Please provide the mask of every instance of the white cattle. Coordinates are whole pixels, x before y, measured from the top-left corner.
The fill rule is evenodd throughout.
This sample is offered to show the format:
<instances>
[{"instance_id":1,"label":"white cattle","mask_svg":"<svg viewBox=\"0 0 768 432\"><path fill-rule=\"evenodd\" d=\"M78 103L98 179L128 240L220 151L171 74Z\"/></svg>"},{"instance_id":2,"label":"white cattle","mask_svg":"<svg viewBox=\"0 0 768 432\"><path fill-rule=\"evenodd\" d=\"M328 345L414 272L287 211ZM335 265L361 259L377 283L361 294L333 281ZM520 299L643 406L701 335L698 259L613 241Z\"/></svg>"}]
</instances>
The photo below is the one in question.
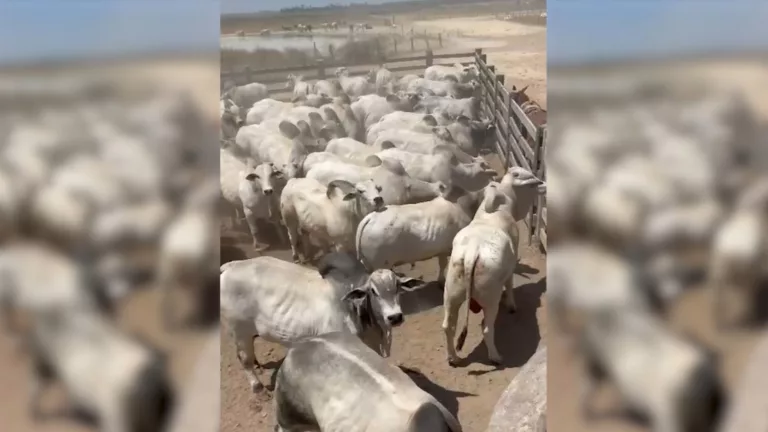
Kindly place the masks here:
<instances>
[{"instance_id":1,"label":"white cattle","mask_svg":"<svg viewBox=\"0 0 768 432\"><path fill-rule=\"evenodd\" d=\"M364 162L370 156L374 155L378 152L374 147L370 146L351 138L338 138L329 141L325 151L336 155L345 158L359 162Z\"/></svg>"},{"instance_id":2,"label":"white cattle","mask_svg":"<svg viewBox=\"0 0 768 432\"><path fill-rule=\"evenodd\" d=\"M480 99L474 96L460 99L438 96L423 96L414 108L415 112L430 114L441 113L453 118L455 118L462 115L474 120L478 120L482 112Z\"/></svg>"},{"instance_id":3,"label":"white cattle","mask_svg":"<svg viewBox=\"0 0 768 432\"><path fill-rule=\"evenodd\" d=\"M315 166L325 162L332 162L353 164L365 166L365 161L359 162L355 160L343 157L327 151L315 152L308 155L304 161L303 170L305 173L310 171Z\"/></svg>"},{"instance_id":4,"label":"white cattle","mask_svg":"<svg viewBox=\"0 0 768 432\"><path fill-rule=\"evenodd\" d=\"M274 227L282 242L286 243L287 239L279 209L280 197L286 181L283 173L270 163L264 163L252 168L239 172L238 196L241 203L245 218L250 230L253 240L253 247L256 252L260 252L268 247L260 243L258 228L258 220L269 221Z\"/></svg>"},{"instance_id":5,"label":"white cattle","mask_svg":"<svg viewBox=\"0 0 768 432\"><path fill-rule=\"evenodd\" d=\"M318 264L318 271L271 257L260 257L247 260L228 262L220 267L220 304L222 318L235 339L237 354L253 392L263 387L253 369L255 365L259 367L253 348L253 338L259 336L268 341L286 345L307 337L338 331L345 331L358 336L372 349L384 356L389 356L391 345L391 327L402 324L404 318L399 302L400 290L422 286L424 282L398 276L389 270L368 271L350 255L334 253L325 256Z\"/></svg>"},{"instance_id":6,"label":"white cattle","mask_svg":"<svg viewBox=\"0 0 768 432\"><path fill-rule=\"evenodd\" d=\"M457 63L452 66L438 65L434 65L430 66L425 69L424 78L431 80L438 80L442 81L447 80L452 80L461 83L465 83L479 78L479 71L477 65L473 64L464 67L461 63Z\"/></svg>"},{"instance_id":7,"label":"white cattle","mask_svg":"<svg viewBox=\"0 0 768 432\"><path fill-rule=\"evenodd\" d=\"M448 363L456 367L458 360L456 349L461 350L467 335L470 304L474 299L482 309L484 314L482 332L490 360L499 365L502 360L495 343L495 323L502 294L506 293L506 307L510 313L516 312L513 288L513 276L518 258L519 233L516 222L512 216L512 199L500 190L497 184L492 183L484 189L484 198L471 223L458 232L453 241L444 291L444 318L442 326L445 334ZM467 305L464 327L454 349L454 340L459 309L466 299Z\"/></svg>"},{"instance_id":8,"label":"white cattle","mask_svg":"<svg viewBox=\"0 0 768 432\"><path fill-rule=\"evenodd\" d=\"M347 251L354 251L354 241L356 229L359 222L365 215L383 206L384 202L380 194L382 188L370 180L353 183L341 180L330 181L327 186L311 178L292 179L287 183L280 201L280 211L288 232L294 262L300 262L298 248L299 242L304 246L303 261L312 259L311 247L312 242L323 251L334 250L338 252ZM301 232L301 241L298 240Z\"/></svg>"},{"instance_id":9,"label":"white cattle","mask_svg":"<svg viewBox=\"0 0 768 432\"><path fill-rule=\"evenodd\" d=\"M164 355L119 331L109 319L98 313L66 310L47 309L33 316L33 327L29 346L32 358L33 369L29 406L33 418L38 419L43 416L41 401L43 390L55 380L60 380L68 397L75 406L94 416L103 430L114 431L132 431L163 432L172 412L174 397Z\"/></svg>"},{"instance_id":10,"label":"white cattle","mask_svg":"<svg viewBox=\"0 0 768 432\"><path fill-rule=\"evenodd\" d=\"M394 93L394 75L382 65L369 71L368 78L369 82L374 83L377 93L386 95Z\"/></svg>"},{"instance_id":11,"label":"white cattle","mask_svg":"<svg viewBox=\"0 0 768 432\"><path fill-rule=\"evenodd\" d=\"M269 94L266 85L255 82L240 86L235 86L228 90L223 96L231 99L234 103L236 105L242 109L250 109L256 102L269 97Z\"/></svg>"},{"instance_id":12,"label":"white cattle","mask_svg":"<svg viewBox=\"0 0 768 432\"><path fill-rule=\"evenodd\" d=\"M405 130L390 129L382 130L378 135L375 142L371 143L372 147L378 151L394 147L408 152L424 154L435 154L435 147L442 146L451 148L452 152L459 162L466 163L470 163L474 161L474 157L461 149L451 133L445 126L432 127L432 133L423 133Z\"/></svg>"},{"instance_id":13,"label":"white cattle","mask_svg":"<svg viewBox=\"0 0 768 432\"><path fill-rule=\"evenodd\" d=\"M246 125L259 124L267 120L280 117L294 107L293 103L279 101L274 99L262 99L254 104L247 112L245 122Z\"/></svg>"},{"instance_id":14,"label":"white cattle","mask_svg":"<svg viewBox=\"0 0 768 432\"><path fill-rule=\"evenodd\" d=\"M407 74L397 80L396 89L397 90L402 91L407 89L410 82L416 79L420 79L420 76L415 74Z\"/></svg>"},{"instance_id":15,"label":"white cattle","mask_svg":"<svg viewBox=\"0 0 768 432\"><path fill-rule=\"evenodd\" d=\"M46 310L67 310L84 311L97 309L108 310L111 306L97 279L89 278L89 272L79 264L68 257L42 245L31 243L20 243L6 246L0 254L0 309L6 330L15 333L21 330L17 326L17 313L32 314Z\"/></svg>"},{"instance_id":16,"label":"white cattle","mask_svg":"<svg viewBox=\"0 0 768 432\"><path fill-rule=\"evenodd\" d=\"M385 115L376 123L370 126L367 131L366 138L367 143L375 143L379 135L382 131L390 129L405 130L423 133L431 133L433 128L437 126L445 126L453 121L446 116L409 112L396 111Z\"/></svg>"},{"instance_id":17,"label":"white cattle","mask_svg":"<svg viewBox=\"0 0 768 432\"><path fill-rule=\"evenodd\" d=\"M240 180L243 176L248 165L254 164L250 159L246 162L238 158L228 149L221 148L220 151L220 189L222 200L222 205L227 214L230 218L235 217L231 220L233 228L241 218L243 206L239 196L239 188Z\"/></svg>"},{"instance_id":18,"label":"white cattle","mask_svg":"<svg viewBox=\"0 0 768 432\"><path fill-rule=\"evenodd\" d=\"M585 367L581 403L581 410L584 418L592 418L596 415L591 404L600 383L609 383L618 390L624 404L633 411L647 417L654 431L697 431L712 432L716 430L717 422L725 403L725 391L718 377L718 362L715 354L689 338L673 333L661 319L647 312L631 309L604 308L588 320L581 341Z\"/></svg>"},{"instance_id":19,"label":"white cattle","mask_svg":"<svg viewBox=\"0 0 768 432\"><path fill-rule=\"evenodd\" d=\"M328 96L332 98L336 97L343 93L343 90L339 82L336 80L331 81L327 80L319 80L314 83L313 91L314 89L315 94Z\"/></svg>"},{"instance_id":20,"label":"white cattle","mask_svg":"<svg viewBox=\"0 0 768 432\"><path fill-rule=\"evenodd\" d=\"M459 163L453 155L451 148L446 148L441 153L438 146L436 154L428 155L409 152L394 148L381 151L376 154L379 158L396 160L402 164L409 176L427 182L441 182L447 185L455 184L464 189L474 191L484 188L497 174L482 158L470 164Z\"/></svg>"},{"instance_id":21,"label":"white cattle","mask_svg":"<svg viewBox=\"0 0 768 432\"><path fill-rule=\"evenodd\" d=\"M243 119L240 112L240 108L229 98L225 98L220 101L221 138L226 139L232 139L236 136L237 131L244 123Z\"/></svg>"},{"instance_id":22,"label":"white cattle","mask_svg":"<svg viewBox=\"0 0 768 432\"><path fill-rule=\"evenodd\" d=\"M709 269L708 283L713 291L715 299L713 303L715 319L718 326L723 327L733 322L733 318L727 321L726 316L728 307L731 303L726 300L737 291L740 296L754 294L760 286L760 280L768 273L763 264L768 253L768 224L765 218L765 211L758 208L743 207L739 208L726 218L717 230L713 238Z\"/></svg>"},{"instance_id":23,"label":"white cattle","mask_svg":"<svg viewBox=\"0 0 768 432\"><path fill-rule=\"evenodd\" d=\"M373 94L362 96L350 105L352 110L359 123L363 125L366 130L378 122L383 117L388 114L399 111L406 112L413 111L415 105L419 100L419 96L415 94L409 95L402 98L395 95L381 96Z\"/></svg>"},{"instance_id":24,"label":"white cattle","mask_svg":"<svg viewBox=\"0 0 768 432\"><path fill-rule=\"evenodd\" d=\"M419 431L442 432L461 432L462 428L457 420L439 401L416 385L403 371L387 362L352 335L341 333L330 333L306 340L293 345L277 374L275 399L277 430L286 431L307 426L307 419L311 418L310 425L318 430L342 430L352 432L402 432ZM333 375L313 366L318 364L335 365Z\"/></svg>"},{"instance_id":25,"label":"white cattle","mask_svg":"<svg viewBox=\"0 0 768 432\"><path fill-rule=\"evenodd\" d=\"M651 292L644 287L631 263L618 256L610 250L591 243L572 242L552 249L548 259L548 281L547 294L554 324L560 331L573 335L579 333L571 317L576 313L587 319L592 315L603 309L611 309L622 310L626 309L651 310Z\"/></svg>"},{"instance_id":26,"label":"white cattle","mask_svg":"<svg viewBox=\"0 0 768 432\"><path fill-rule=\"evenodd\" d=\"M343 163L327 162L318 164L306 173L306 177L314 179L325 185L335 180L344 180L351 183L357 183L372 179L383 188L382 195L385 205L414 203L427 201L439 195L438 184L424 182L410 177L399 162L392 160L383 160L375 156L369 156L366 160L366 166Z\"/></svg>"},{"instance_id":27,"label":"white cattle","mask_svg":"<svg viewBox=\"0 0 768 432\"><path fill-rule=\"evenodd\" d=\"M91 230L91 237L94 246L102 251L125 246L154 244L172 215L172 209L167 201L159 199L155 199L108 209L96 215Z\"/></svg>"},{"instance_id":28,"label":"white cattle","mask_svg":"<svg viewBox=\"0 0 768 432\"><path fill-rule=\"evenodd\" d=\"M332 103L321 107L323 118L327 121L332 121L343 126L344 129L347 133L347 137L360 141L365 139L365 128L363 124L358 121L349 103L349 99L341 100L345 98L338 98Z\"/></svg>"},{"instance_id":29,"label":"white cattle","mask_svg":"<svg viewBox=\"0 0 768 432\"><path fill-rule=\"evenodd\" d=\"M480 86L478 82L474 80L464 83L448 82L419 78L409 82L406 91L431 96L436 96L458 98L468 98L474 96Z\"/></svg>"},{"instance_id":30,"label":"white cattle","mask_svg":"<svg viewBox=\"0 0 768 432\"><path fill-rule=\"evenodd\" d=\"M295 125L286 121L280 121L280 134L263 130L260 125L247 126L240 129L235 141L238 148L247 150L247 154L260 163L272 163L277 167L289 178L293 178L299 176L304 157L309 153L309 149L321 147L317 139L311 136L311 131L308 124L305 130L301 130Z\"/></svg>"},{"instance_id":31,"label":"white cattle","mask_svg":"<svg viewBox=\"0 0 768 432\"><path fill-rule=\"evenodd\" d=\"M364 95L373 93L375 89L374 85L369 82L365 76L349 77L349 72L346 67L341 67L334 71L344 92L353 101Z\"/></svg>"},{"instance_id":32,"label":"white cattle","mask_svg":"<svg viewBox=\"0 0 768 432\"><path fill-rule=\"evenodd\" d=\"M290 74L287 76L287 80L285 88L287 89L291 89L292 91L293 98L304 97L314 93L314 91L312 83L304 81L303 75L298 75Z\"/></svg>"},{"instance_id":33,"label":"white cattle","mask_svg":"<svg viewBox=\"0 0 768 432\"><path fill-rule=\"evenodd\" d=\"M390 268L401 264L418 262L438 257L440 281L444 280L446 266L456 234L470 223L482 199L483 191L467 192L457 187L447 188L441 184L441 195L430 201L416 204L398 205L391 205L379 212L371 213L360 222L356 236L356 248L359 259L369 268Z\"/></svg>"},{"instance_id":34,"label":"white cattle","mask_svg":"<svg viewBox=\"0 0 768 432\"><path fill-rule=\"evenodd\" d=\"M431 129L432 142L438 144L452 144L462 152L472 156L477 156L482 149L487 148L489 139L495 136L495 125L488 121L474 121L465 116L459 116L455 121L449 122L444 126L436 126ZM368 144L380 147L384 141L391 141L396 147L405 149L414 148L417 153L428 153L425 144L429 144L429 140L425 138L423 132L421 136L413 133L426 128L420 125L417 131L378 127L378 135L370 137L376 139ZM463 162L468 162L461 154L457 152L457 157L461 158ZM430 122L431 118L427 117L422 123Z\"/></svg>"},{"instance_id":35,"label":"white cattle","mask_svg":"<svg viewBox=\"0 0 768 432\"><path fill-rule=\"evenodd\" d=\"M201 313L208 305L205 294L211 278L215 273L215 267L218 260L219 224L214 211L220 192L219 182L215 178L205 180L188 194L181 210L170 223L160 239L156 278L161 294L160 304L164 325L171 328L177 325L177 311L172 302L171 293L181 284L194 291L193 295L196 305L197 318L202 318Z\"/></svg>"}]
</instances>

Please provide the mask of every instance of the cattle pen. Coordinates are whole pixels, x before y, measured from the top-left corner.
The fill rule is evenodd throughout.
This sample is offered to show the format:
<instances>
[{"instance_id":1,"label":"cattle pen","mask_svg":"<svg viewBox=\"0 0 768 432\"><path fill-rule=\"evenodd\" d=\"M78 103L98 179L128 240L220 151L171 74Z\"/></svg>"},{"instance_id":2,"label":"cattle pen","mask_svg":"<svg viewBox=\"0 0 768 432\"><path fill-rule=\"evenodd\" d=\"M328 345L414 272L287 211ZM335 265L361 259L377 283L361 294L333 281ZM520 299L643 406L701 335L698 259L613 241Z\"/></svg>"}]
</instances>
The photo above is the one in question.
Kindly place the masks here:
<instances>
[{"instance_id":1,"label":"cattle pen","mask_svg":"<svg viewBox=\"0 0 768 432\"><path fill-rule=\"evenodd\" d=\"M396 76L415 74L422 76L425 68L434 65L473 64L477 65L481 87L480 101L483 115L495 123L495 150L506 169L511 166L519 166L527 169L546 181L545 159L546 126L537 126L523 110L513 94L505 88L505 75L497 73L495 66L487 64L487 56L479 49L469 51L434 54L432 50L427 50L424 55L381 59L379 64L330 62L322 58L317 59L314 65L281 68L255 69L248 67L238 71L221 71L222 91L231 86L255 82L266 84L271 98L289 102L292 90L286 87L287 74L302 75L304 80L311 82L333 77L333 70L339 67L347 67L350 76L363 76L381 63ZM529 228L529 244L536 242L546 252L546 195L540 194L526 221Z\"/></svg>"}]
</instances>

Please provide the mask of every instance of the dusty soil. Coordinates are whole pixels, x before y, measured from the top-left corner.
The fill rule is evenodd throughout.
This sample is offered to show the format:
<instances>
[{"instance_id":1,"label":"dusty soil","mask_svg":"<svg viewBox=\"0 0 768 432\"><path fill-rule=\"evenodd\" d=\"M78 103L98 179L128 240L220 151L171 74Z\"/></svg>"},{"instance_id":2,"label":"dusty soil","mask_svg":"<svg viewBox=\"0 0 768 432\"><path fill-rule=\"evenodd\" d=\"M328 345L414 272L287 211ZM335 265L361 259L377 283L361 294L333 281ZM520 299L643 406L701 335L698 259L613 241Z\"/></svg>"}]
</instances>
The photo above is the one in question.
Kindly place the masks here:
<instances>
[{"instance_id":1,"label":"dusty soil","mask_svg":"<svg viewBox=\"0 0 768 432\"><path fill-rule=\"evenodd\" d=\"M0 422L4 431L25 432L83 432L97 430L90 425L70 419L55 416L56 411L63 406L60 389L53 387L44 398L45 411L52 414L50 418L38 423L31 422L27 408L29 358L24 353L16 349L5 332L0 330L0 386L3 396L0 405ZM122 328L138 333L167 353L174 386L181 391L184 387L186 378L193 371L199 352L206 340L207 332L189 328L171 332L164 330L160 322L159 291L148 286L132 294L119 309L118 323ZM133 61L119 65L71 70L72 74L116 75L124 73L123 78L137 79L138 83L153 82L191 92L192 99L199 104L200 108L210 113L212 121L217 118L218 109L216 81L218 72L218 62L195 59L173 59L169 60ZM13 75L0 71L1 79Z\"/></svg>"},{"instance_id":2,"label":"dusty soil","mask_svg":"<svg viewBox=\"0 0 768 432\"><path fill-rule=\"evenodd\" d=\"M414 377L417 384L440 400L450 411L457 413L465 432L485 431L496 401L520 368L535 351L541 339L546 336L545 309L541 304L544 287L545 259L537 248L527 246L527 236L521 236L522 269L526 270L527 277L515 275L516 299L520 310L515 314L501 314L497 321L497 345L506 362L499 370L487 363L487 355L480 328L480 314L471 315L470 330L463 355L468 355L468 365L453 369L447 364L442 329L442 292L436 287L430 287L403 298L403 307L407 317L405 323L395 331L391 362L421 372ZM221 373L222 403L221 432L249 431L268 432L274 427L273 409L270 391L252 394L235 352L234 342L226 330L222 329ZM222 262L253 257L250 236L244 231L222 229ZM274 369L286 353L282 347L257 339L255 346L258 361L267 368L260 377L263 383L269 383ZM429 280L437 279L437 263L435 259L418 263L412 271L408 265L398 269L412 276L417 275ZM290 261L290 250L283 245L266 254ZM521 231L525 233L525 226L521 223Z\"/></svg>"}]
</instances>

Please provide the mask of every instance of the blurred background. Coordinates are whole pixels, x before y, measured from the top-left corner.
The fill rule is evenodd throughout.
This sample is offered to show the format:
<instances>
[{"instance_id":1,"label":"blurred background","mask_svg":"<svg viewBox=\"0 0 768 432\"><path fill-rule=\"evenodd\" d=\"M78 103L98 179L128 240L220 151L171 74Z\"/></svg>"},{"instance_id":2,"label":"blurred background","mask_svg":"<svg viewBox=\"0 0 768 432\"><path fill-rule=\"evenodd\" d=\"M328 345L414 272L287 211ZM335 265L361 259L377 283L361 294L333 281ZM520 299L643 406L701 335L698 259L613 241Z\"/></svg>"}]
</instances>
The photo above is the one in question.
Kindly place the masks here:
<instances>
[{"instance_id":1,"label":"blurred background","mask_svg":"<svg viewBox=\"0 0 768 432\"><path fill-rule=\"evenodd\" d=\"M93 431L95 415L112 431L217 430L218 420L218 235L214 209L218 198L217 127L219 2L211 0L149 2L122 0L60 2L43 0L0 3L0 300L0 431Z\"/></svg>"},{"instance_id":2,"label":"blurred background","mask_svg":"<svg viewBox=\"0 0 768 432\"><path fill-rule=\"evenodd\" d=\"M768 431L768 345L765 278L768 261L768 43L768 3L752 1L548 1L549 147L547 157L548 308L553 330L549 334L547 429L551 431Z\"/></svg>"}]
</instances>

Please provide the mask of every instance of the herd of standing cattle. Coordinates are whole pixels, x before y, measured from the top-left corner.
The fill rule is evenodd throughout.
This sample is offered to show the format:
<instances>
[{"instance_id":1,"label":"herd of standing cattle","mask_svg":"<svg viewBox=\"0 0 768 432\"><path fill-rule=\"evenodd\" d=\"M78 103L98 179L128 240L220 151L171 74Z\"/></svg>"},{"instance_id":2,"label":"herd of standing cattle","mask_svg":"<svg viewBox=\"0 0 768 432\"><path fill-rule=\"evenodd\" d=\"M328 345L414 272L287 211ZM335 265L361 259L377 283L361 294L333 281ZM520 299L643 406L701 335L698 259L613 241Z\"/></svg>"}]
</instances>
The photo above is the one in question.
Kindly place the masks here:
<instances>
[{"instance_id":1,"label":"herd of standing cattle","mask_svg":"<svg viewBox=\"0 0 768 432\"><path fill-rule=\"evenodd\" d=\"M484 313L482 331L490 362L502 362L495 343L494 324L501 303L510 313L516 310L512 280L518 259L519 236L517 222L525 218L538 194L545 190L544 182L524 168L512 167L501 178L480 155L494 142L495 124L481 115L477 66L429 66L422 77L410 75L397 79L381 65L367 76L351 77L345 68L338 68L335 79L310 83L290 74L287 86L293 89L292 103L269 99L266 87L258 83L228 87L221 99L221 196L233 224L245 218L257 252L268 248L259 229L268 221L290 245L294 263L267 256L228 262L220 267L221 314L236 343L236 351L252 391L262 390L253 343L255 337L291 347L277 373L275 390L276 430L286 431L307 427L323 430L410 431L461 431L458 420L433 396L419 389L403 371L388 362L394 328L405 322L399 294L425 287L427 282L394 272L394 266L436 258L439 262L438 281L444 289L446 360L454 367L466 336L469 310ZM467 311L458 341L454 346L459 309L466 301Z\"/></svg>"}]
</instances>

